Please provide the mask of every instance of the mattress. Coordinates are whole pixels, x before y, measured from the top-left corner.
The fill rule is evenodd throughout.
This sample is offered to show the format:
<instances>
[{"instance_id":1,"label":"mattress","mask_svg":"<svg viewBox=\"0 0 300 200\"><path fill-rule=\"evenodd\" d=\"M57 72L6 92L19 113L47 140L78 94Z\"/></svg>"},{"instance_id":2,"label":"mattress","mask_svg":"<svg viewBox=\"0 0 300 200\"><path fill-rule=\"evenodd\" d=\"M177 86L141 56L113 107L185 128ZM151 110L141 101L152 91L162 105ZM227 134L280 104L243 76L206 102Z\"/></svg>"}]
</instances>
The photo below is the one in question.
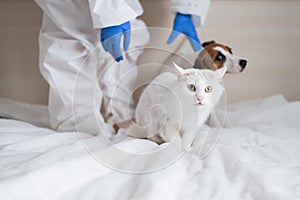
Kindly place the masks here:
<instances>
[{"instance_id":1,"label":"mattress","mask_svg":"<svg viewBox=\"0 0 300 200\"><path fill-rule=\"evenodd\" d=\"M185 199L191 200L196 199L248 200L252 199L275 200L300 199L300 102L288 102L282 95L277 95L266 98L235 103L227 106L224 127L218 140L213 149L205 156L201 156L195 151L183 153L178 151L167 143L160 145L144 139L127 138L115 136L113 144L102 143L103 138L83 133L65 132L57 132L49 128L47 110L46 106L30 105L0 98L0 132L0 199L49 199L53 200L72 199L130 200ZM167 149L173 160L166 161L160 154L162 149ZM124 156L111 147L113 146L125 153L132 156ZM137 156L146 155L142 158ZM34 115L29 114L34 111Z\"/></svg>"}]
</instances>

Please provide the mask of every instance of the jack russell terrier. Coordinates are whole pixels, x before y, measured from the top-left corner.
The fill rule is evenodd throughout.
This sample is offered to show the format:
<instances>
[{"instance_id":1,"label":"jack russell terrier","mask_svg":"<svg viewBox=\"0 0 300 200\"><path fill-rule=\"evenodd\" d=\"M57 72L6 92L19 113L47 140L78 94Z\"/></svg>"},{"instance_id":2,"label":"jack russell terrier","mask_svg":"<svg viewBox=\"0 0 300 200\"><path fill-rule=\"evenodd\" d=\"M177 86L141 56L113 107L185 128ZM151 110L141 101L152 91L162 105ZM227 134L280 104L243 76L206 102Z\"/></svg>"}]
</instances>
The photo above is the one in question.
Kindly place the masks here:
<instances>
[{"instance_id":1,"label":"jack russell terrier","mask_svg":"<svg viewBox=\"0 0 300 200\"><path fill-rule=\"evenodd\" d=\"M218 43L214 41L210 41L202 44L203 48L204 48L198 55L194 63L194 68L201 69L208 69L215 70L219 69L223 67L227 67L227 73L231 73L236 74L242 72L245 68L247 64L247 60L233 55L231 48L225 45Z\"/></svg>"}]
</instances>

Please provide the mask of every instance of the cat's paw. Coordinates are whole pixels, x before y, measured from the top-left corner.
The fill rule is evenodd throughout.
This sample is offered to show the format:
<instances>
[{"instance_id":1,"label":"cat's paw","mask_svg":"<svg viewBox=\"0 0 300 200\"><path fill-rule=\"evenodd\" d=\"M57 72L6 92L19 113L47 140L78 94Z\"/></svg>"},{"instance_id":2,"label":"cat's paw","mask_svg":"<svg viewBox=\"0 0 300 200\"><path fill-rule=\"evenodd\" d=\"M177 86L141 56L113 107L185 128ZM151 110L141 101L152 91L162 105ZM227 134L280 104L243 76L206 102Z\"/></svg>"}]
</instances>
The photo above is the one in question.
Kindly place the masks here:
<instances>
[{"instance_id":1,"label":"cat's paw","mask_svg":"<svg viewBox=\"0 0 300 200\"><path fill-rule=\"evenodd\" d=\"M182 139L178 140L174 140L169 143L173 144L178 151L190 151L192 148L191 144L185 145L183 144Z\"/></svg>"},{"instance_id":2,"label":"cat's paw","mask_svg":"<svg viewBox=\"0 0 300 200\"><path fill-rule=\"evenodd\" d=\"M171 142L175 147L176 149L180 151L184 150L182 145L182 141L180 137L178 135L178 137L172 140Z\"/></svg>"},{"instance_id":3,"label":"cat's paw","mask_svg":"<svg viewBox=\"0 0 300 200\"><path fill-rule=\"evenodd\" d=\"M184 151L190 151L192 148L192 144L195 139L196 135L196 132L190 131L192 132L186 132L182 137L182 147Z\"/></svg>"},{"instance_id":4,"label":"cat's paw","mask_svg":"<svg viewBox=\"0 0 300 200\"><path fill-rule=\"evenodd\" d=\"M183 144L182 146L182 150L185 151L190 151L192 149L192 145L191 144L184 146Z\"/></svg>"},{"instance_id":5,"label":"cat's paw","mask_svg":"<svg viewBox=\"0 0 300 200\"><path fill-rule=\"evenodd\" d=\"M177 150L181 151L183 150L182 145L182 140L179 134L176 134L175 130L172 135L168 135L164 133L162 135L161 133L161 138L166 142L170 143L170 144L174 145Z\"/></svg>"},{"instance_id":6,"label":"cat's paw","mask_svg":"<svg viewBox=\"0 0 300 200\"><path fill-rule=\"evenodd\" d=\"M179 127L177 123L170 120L169 119L166 123L165 127L160 134L161 138L166 142L168 142L174 145L176 148L177 149L181 151L183 149L182 146L182 139L179 132Z\"/></svg>"}]
</instances>

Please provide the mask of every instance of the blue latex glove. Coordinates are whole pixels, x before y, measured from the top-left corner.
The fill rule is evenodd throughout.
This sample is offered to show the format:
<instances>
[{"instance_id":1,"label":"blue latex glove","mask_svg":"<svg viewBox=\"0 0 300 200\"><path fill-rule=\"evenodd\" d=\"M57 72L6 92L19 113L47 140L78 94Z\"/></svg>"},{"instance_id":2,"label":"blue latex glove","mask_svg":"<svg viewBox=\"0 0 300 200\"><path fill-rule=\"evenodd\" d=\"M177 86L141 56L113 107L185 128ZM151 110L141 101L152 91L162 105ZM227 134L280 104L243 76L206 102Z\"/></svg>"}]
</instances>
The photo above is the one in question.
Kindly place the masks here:
<instances>
[{"instance_id":1,"label":"blue latex glove","mask_svg":"<svg viewBox=\"0 0 300 200\"><path fill-rule=\"evenodd\" d=\"M167 44L169 44L173 42L180 33L181 33L187 36L189 41L190 42L192 47L195 52L201 50L202 48L199 38L198 38L196 30L191 18L191 15L187 14L185 14L177 13L174 21L173 30L167 42Z\"/></svg>"},{"instance_id":2,"label":"blue latex glove","mask_svg":"<svg viewBox=\"0 0 300 200\"><path fill-rule=\"evenodd\" d=\"M124 50L127 51L129 47L130 39L130 22L129 22L122 23L124 24L103 28L101 30L101 42L103 47L105 51L110 53L117 62L123 60L122 52L121 49L120 44L122 35L124 35L124 39L123 46Z\"/></svg>"}]
</instances>

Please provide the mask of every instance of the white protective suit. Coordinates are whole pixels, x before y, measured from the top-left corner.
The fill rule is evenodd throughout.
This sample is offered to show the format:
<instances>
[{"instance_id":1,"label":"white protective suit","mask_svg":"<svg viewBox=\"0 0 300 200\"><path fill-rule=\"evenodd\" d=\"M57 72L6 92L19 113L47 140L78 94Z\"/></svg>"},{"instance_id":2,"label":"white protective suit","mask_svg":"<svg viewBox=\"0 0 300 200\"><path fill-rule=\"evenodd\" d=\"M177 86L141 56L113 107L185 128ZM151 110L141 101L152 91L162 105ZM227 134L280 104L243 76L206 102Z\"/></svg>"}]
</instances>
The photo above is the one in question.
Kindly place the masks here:
<instances>
[{"instance_id":1,"label":"white protective suit","mask_svg":"<svg viewBox=\"0 0 300 200\"><path fill-rule=\"evenodd\" d=\"M147 43L149 36L145 24L136 18L144 12L138 0L35 0L44 12L43 21L39 39L40 55L40 70L43 76L49 84L50 88L49 99L49 112L52 127L59 131L78 131L90 133L96 135L102 130L104 134L113 132L111 125L115 122L111 121L112 109L118 111L118 120L121 121L130 118L129 110L133 109L130 93L126 88L133 84L136 74L136 70L130 73L132 78L131 82L122 83L122 88L118 90L117 95L113 95L114 90L118 81L122 75L136 67L136 61L138 57L142 52L142 47ZM139 49L129 53L124 56L124 60L118 63L113 61L112 56L103 50L100 41L100 28L121 24L127 21L131 21L131 42L128 50ZM192 14L194 22L197 28L204 23L208 10L209 4L209 0L174 0L171 5L171 9L186 14ZM102 114L99 112L102 105ZM110 103L114 98L114 104Z\"/></svg>"}]
</instances>

